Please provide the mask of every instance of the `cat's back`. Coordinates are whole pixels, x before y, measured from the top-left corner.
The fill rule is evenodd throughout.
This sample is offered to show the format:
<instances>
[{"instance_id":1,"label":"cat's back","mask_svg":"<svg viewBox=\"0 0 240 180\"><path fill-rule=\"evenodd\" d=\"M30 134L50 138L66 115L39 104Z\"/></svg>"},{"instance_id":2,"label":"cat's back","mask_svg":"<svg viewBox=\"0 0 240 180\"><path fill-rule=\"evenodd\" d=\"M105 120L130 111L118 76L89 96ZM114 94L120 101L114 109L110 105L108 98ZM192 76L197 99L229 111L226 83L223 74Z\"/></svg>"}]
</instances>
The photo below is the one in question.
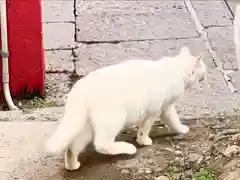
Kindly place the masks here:
<instances>
[{"instance_id":1,"label":"cat's back","mask_svg":"<svg viewBox=\"0 0 240 180\"><path fill-rule=\"evenodd\" d=\"M75 85L76 91L86 94L86 96L97 97L105 95L112 96L116 96L113 94L122 94L127 93L138 92L142 89L147 88L148 84L155 80L152 79L154 72L154 61L148 60L129 60L115 65L111 65L103 68L98 69L90 73L86 76L78 81Z\"/></svg>"},{"instance_id":2,"label":"cat's back","mask_svg":"<svg viewBox=\"0 0 240 180\"><path fill-rule=\"evenodd\" d=\"M151 71L150 69L154 67L154 61L148 60L129 60L121 63L104 67L96 70L90 73L86 76L85 81L91 82L94 83L98 83L103 81L105 82L112 83L118 81L122 79L128 78L128 79L135 76L139 76L142 74L146 74Z\"/></svg>"},{"instance_id":3,"label":"cat's back","mask_svg":"<svg viewBox=\"0 0 240 180\"><path fill-rule=\"evenodd\" d=\"M171 60L167 60L163 59L158 61L148 60L128 60L121 63L104 67L96 70L90 73L85 77L76 83L89 89L87 90L90 92L98 90L99 91L102 89L106 90L113 89L120 89L124 90L136 87L145 85L146 86L151 83L156 83L156 81L161 82L165 79L168 74L172 72Z\"/></svg>"},{"instance_id":4,"label":"cat's back","mask_svg":"<svg viewBox=\"0 0 240 180\"><path fill-rule=\"evenodd\" d=\"M171 84L172 71L174 67L172 67L171 59L164 59L159 61L143 60L131 60L115 65L105 67L97 70L90 73L85 77L77 82L74 87L72 93L74 101L76 101L77 97L81 97L81 102L83 98L89 108L90 107L92 109L101 107L104 108L112 108L117 106L132 107L140 108L140 109L151 101L157 102L158 105L160 101L161 102L172 83Z\"/></svg>"}]
</instances>

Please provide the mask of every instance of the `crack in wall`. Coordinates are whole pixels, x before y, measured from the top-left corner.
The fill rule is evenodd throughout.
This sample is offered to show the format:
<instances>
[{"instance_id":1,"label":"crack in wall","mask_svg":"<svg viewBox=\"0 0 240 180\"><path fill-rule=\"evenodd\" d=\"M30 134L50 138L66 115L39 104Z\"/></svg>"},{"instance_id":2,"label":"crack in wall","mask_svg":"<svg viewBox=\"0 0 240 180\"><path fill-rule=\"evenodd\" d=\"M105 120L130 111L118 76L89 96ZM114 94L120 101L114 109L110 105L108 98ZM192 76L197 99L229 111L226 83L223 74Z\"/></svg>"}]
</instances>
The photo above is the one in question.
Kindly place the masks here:
<instances>
[{"instance_id":1,"label":"crack in wall","mask_svg":"<svg viewBox=\"0 0 240 180\"><path fill-rule=\"evenodd\" d=\"M200 36L205 42L207 49L212 56L213 58L213 60L217 68L221 73L223 75L223 79L225 80L227 87L230 91L232 93L236 92L236 90L232 82L232 80L229 74L234 72L234 70L224 70L223 67L223 63L219 57L218 56L216 51L214 50L213 49L210 42L208 38L208 34L205 30L198 17L191 1L192 0L184 0L186 6L196 26L197 30L200 35Z\"/></svg>"},{"instance_id":2,"label":"crack in wall","mask_svg":"<svg viewBox=\"0 0 240 180\"><path fill-rule=\"evenodd\" d=\"M199 36L193 36L191 37L182 37L178 38L176 37L170 38L172 37L164 38L156 38L140 39L135 39L119 40L108 40L110 41L106 40L92 41L77 41L78 44L84 44L88 45L97 44L116 44L123 43L134 42L151 41L158 41L175 40L180 40L197 39L201 37Z\"/></svg>"},{"instance_id":3,"label":"crack in wall","mask_svg":"<svg viewBox=\"0 0 240 180\"><path fill-rule=\"evenodd\" d=\"M76 46L77 38L77 7L76 3L77 3L76 1L78 0L72 0L74 1L73 6L73 11L75 23L74 30L75 30L74 33L75 31L74 38L74 42ZM74 50L75 48L72 49L72 54L71 54L74 67L73 73L75 76L76 72L76 60L77 56Z\"/></svg>"},{"instance_id":4,"label":"crack in wall","mask_svg":"<svg viewBox=\"0 0 240 180\"><path fill-rule=\"evenodd\" d=\"M76 0L73 0L73 12L74 18L75 24L74 22L75 26L74 28L75 28L74 40L76 43L77 39L77 24L76 26L77 22L76 23L77 15L77 11L76 2L77 4Z\"/></svg>"},{"instance_id":5,"label":"crack in wall","mask_svg":"<svg viewBox=\"0 0 240 180\"><path fill-rule=\"evenodd\" d=\"M233 18L234 18L234 13L229 5L230 4L226 1L228 0L224 0L225 4L230 12Z\"/></svg>"}]
</instances>

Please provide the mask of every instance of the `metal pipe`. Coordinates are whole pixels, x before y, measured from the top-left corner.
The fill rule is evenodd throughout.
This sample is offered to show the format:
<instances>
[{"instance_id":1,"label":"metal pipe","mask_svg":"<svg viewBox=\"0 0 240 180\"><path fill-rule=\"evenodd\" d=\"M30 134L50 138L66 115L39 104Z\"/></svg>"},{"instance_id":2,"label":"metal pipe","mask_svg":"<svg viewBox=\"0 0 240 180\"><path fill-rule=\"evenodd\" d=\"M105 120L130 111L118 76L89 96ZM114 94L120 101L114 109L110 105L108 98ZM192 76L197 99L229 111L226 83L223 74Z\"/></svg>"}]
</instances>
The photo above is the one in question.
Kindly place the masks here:
<instances>
[{"instance_id":1,"label":"metal pipe","mask_svg":"<svg viewBox=\"0 0 240 180\"><path fill-rule=\"evenodd\" d=\"M2 48L2 74L3 90L5 98L6 101L10 110L14 110L18 109L14 104L11 97L9 87L9 68L8 49L7 28L7 24L6 15L7 17L6 10L6 0L3 0L1 3L0 15L1 17L1 38L2 44L1 42Z\"/></svg>"}]
</instances>

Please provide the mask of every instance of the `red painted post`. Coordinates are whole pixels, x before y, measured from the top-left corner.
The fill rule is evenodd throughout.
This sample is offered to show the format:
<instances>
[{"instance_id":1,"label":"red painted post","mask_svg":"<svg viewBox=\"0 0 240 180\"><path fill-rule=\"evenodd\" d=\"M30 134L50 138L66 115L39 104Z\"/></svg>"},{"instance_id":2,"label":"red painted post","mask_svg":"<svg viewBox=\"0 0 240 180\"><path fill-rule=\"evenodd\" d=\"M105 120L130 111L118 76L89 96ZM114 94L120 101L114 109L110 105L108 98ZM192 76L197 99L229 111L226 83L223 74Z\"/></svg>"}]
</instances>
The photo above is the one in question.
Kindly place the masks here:
<instances>
[{"instance_id":1,"label":"red painted post","mask_svg":"<svg viewBox=\"0 0 240 180\"><path fill-rule=\"evenodd\" d=\"M45 73L44 58L43 39L42 30L42 19L41 4L41 0L7 0L7 20L8 36L9 58L10 89L12 96L17 96L23 93L29 93L38 92L44 97L44 77ZM0 89L2 92L2 82L0 79ZM2 72L2 65L0 62L0 72Z\"/></svg>"}]
</instances>

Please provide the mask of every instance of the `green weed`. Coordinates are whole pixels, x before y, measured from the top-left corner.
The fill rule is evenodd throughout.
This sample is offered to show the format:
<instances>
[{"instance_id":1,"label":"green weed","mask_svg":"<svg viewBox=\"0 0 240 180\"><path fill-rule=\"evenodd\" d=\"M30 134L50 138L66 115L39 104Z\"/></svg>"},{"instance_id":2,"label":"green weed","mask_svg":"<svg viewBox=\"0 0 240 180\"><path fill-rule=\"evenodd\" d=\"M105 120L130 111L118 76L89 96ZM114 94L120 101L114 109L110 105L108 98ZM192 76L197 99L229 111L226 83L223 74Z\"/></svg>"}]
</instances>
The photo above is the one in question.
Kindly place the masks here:
<instances>
[{"instance_id":1,"label":"green weed","mask_svg":"<svg viewBox=\"0 0 240 180\"><path fill-rule=\"evenodd\" d=\"M38 97L34 97L33 99L29 101L29 103L30 105L35 107L40 108L53 107L58 105L54 102L47 102L42 99Z\"/></svg>"},{"instance_id":2,"label":"green weed","mask_svg":"<svg viewBox=\"0 0 240 180\"><path fill-rule=\"evenodd\" d=\"M214 172L210 169L205 168L201 168L201 169L193 174L193 180L214 180Z\"/></svg>"}]
</instances>

